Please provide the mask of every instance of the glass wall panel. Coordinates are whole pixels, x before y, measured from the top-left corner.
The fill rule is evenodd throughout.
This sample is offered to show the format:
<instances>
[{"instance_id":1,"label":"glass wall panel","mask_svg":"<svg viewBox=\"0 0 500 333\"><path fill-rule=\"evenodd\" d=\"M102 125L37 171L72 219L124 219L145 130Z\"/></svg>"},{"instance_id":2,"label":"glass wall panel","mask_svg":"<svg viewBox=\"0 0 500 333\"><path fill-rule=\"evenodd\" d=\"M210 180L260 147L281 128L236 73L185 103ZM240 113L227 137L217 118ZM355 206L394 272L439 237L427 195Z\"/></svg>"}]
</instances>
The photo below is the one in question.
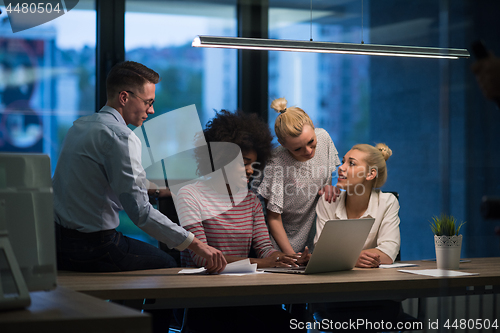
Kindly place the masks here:
<instances>
[{"instance_id":1,"label":"glass wall panel","mask_svg":"<svg viewBox=\"0 0 500 333\"><path fill-rule=\"evenodd\" d=\"M146 123L167 112L195 103L202 128L214 115L216 110L226 109L232 111L237 109L237 50L194 48L190 45L197 35L210 35L237 36L236 5L192 1L160 1L126 0L125 43L126 59L139 62L160 73L161 81L156 87L155 114L149 117ZM122 232L155 244L157 242L138 230L123 213L121 227ZM181 138L184 134L179 125L165 124L165 130L173 133L169 135ZM192 168L182 164L178 169L190 174ZM148 177L156 177L148 171Z\"/></svg>"},{"instance_id":2,"label":"glass wall panel","mask_svg":"<svg viewBox=\"0 0 500 333\"><path fill-rule=\"evenodd\" d=\"M233 50L194 48L190 45L197 35L212 35L237 36L236 17L236 6L194 1L152 1L126 0L125 37L126 59L140 62L158 72L162 78L156 89L155 112L157 116L169 111L192 104L196 105L203 126L214 114L214 110L226 109L235 110L237 106L237 51Z\"/></svg>"},{"instance_id":3,"label":"glass wall panel","mask_svg":"<svg viewBox=\"0 0 500 333\"><path fill-rule=\"evenodd\" d=\"M289 106L299 106L307 112L317 127L326 129L330 134L339 151L344 151L358 141L367 141L369 134L369 57L365 56L337 55L314 53L290 52L269 52L269 95L271 102L274 98L285 97ZM306 40L354 43L359 43L363 38L365 42L369 42L369 19L365 15L363 35L361 29L361 2L345 2L344 6L321 3L321 6L316 8L314 2L312 12L309 3L294 2L288 5L282 1L270 1L271 5L269 12L269 38L275 39ZM277 116L276 112L269 110L269 123L272 128ZM365 4L364 11L368 10Z\"/></svg>"},{"instance_id":4,"label":"glass wall panel","mask_svg":"<svg viewBox=\"0 0 500 333\"><path fill-rule=\"evenodd\" d=\"M466 220L470 209L479 212L479 206L467 207L466 184L466 135L469 130L466 125L467 97L471 60L445 60L392 57L326 54L291 52L269 52L269 98L286 97L289 104L301 107L310 115L315 125L328 131L342 157L354 144L385 142L394 152L388 163L388 180L382 190L399 192L400 196L400 209L402 243L401 253L404 260L435 258L433 238L429 225L432 216L442 213L452 214L460 220ZM269 12L269 34L271 38L338 42L383 44L436 47L468 48L468 16L466 1L421 1L403 6L397 1L349 1L313 2L312 15L309 2L271 0ZM269 108L269 125L273 129L277 114ZM470 252L469 245L464 245L463 256ZM476 253L488 253L489 244ZM482 236L493 239L492 232ZM499 241L492 241L494 247Z\"/></svg>"},{"instance_id":5,"label":"glass wall panel","mask_svg":"<svg viewBox=\"0 0 500 333\"><path fill-rule=\"evenodd\" d=\"M79 117L95 112L95 78L96 16L94 0L80 0L74 8L54 20L26 30L13 33L3 1L0 1L0 8L2 12L0 16L0 152L24 152L49 154L53 171L55 169L62 141L73 121Z\"/></svg>"}]
</instances>

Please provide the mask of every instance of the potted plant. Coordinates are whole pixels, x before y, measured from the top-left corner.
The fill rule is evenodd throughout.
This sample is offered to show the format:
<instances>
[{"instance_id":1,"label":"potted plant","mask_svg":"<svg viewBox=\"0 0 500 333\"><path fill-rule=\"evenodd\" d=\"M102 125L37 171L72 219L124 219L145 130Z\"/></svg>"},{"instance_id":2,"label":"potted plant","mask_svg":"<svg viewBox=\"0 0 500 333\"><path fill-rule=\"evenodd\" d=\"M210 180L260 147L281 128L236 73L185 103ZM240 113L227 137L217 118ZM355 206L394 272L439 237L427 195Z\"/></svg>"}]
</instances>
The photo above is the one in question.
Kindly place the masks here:
<instances>
[{"instance_id":1,"label":"potted plant","mask_svg":"<svg viewBox=\"0 0 500 333\"><path fill-rule=\"evenodd\" d=\"M438 218L437 216L433 217L431 224L431 228L434 235L436 255L437 267L439 269L458 269L459 267L462 239L462 235L458 233L465 222L458 223L455 217L442 214Z\"/></svg>"}]
</instances>

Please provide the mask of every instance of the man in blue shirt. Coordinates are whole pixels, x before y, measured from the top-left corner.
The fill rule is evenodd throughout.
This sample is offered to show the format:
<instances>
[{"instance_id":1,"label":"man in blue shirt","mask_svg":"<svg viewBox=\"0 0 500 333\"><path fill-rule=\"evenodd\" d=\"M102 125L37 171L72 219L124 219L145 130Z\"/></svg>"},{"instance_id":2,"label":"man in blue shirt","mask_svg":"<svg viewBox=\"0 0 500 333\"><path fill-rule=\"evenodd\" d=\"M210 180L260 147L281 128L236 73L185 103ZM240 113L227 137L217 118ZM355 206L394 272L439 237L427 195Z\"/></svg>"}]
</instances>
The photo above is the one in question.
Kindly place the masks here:
<instances>
[{"instance_id":1,"label":"man in blue shirt","mask_svg":"<svg viewBox=\"0 0 500 333\"><path fill-rule=\"evenodd\" d=\"M227 263L220 251L201 242L191 233L171 221L150 204L148 194L149 183L141 164L141 141L126 125L141 126L150 114L154 114L155 85L160 79L156 72L139 63L128 61L114 66L106 78L107 104L97 113L77 119L67 133L56 168L53 180L58 269L65 270L104 272L176 267L175 259L155 246L124 236L115 230L119 223L119 211L124 210L130 218L139 228L168 246L181 251L188 248L207 260L207 271L212 272L221 272Z\"/></svg>"}]
</instances>

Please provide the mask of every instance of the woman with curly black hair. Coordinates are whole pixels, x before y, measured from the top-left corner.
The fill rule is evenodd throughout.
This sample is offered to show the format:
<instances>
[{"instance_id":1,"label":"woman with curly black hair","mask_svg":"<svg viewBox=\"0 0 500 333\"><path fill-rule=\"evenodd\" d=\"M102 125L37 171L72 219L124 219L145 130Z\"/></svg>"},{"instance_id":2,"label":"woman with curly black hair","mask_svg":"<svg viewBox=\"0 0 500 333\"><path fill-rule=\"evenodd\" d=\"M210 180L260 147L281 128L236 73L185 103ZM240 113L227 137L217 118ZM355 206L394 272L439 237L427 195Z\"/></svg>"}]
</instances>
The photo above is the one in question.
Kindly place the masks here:
<instances>
[{"instance_id":1,"label":"woman with curly black hair","mask_svg":"<svg viewBox=\"0 0 500 333\"><path fill-rule=\"evenodd\" d=\"M202 241L221 250L229 263L249 257L250 250L254 250L257 257L249 260L260 267L286 266L295 265L294 258L274 249L271 243L260 202L255 194L247 189L255 168L263 168L271 154L271 146L272 137L268 126L254 114L249 114L239 111L232 113L222 109L207 125L203 133L211 154L205 145L199 145L195 152L198 166L198 172L202 179L181 188L177 194L176 207L181 225ZM182 265L188 267L201 267L205 265L205 259L190 251L183 251L181 255Z\"/></svg>"},{"instance_id":2,"label":"woman with curly black hair","mask_svg":"<svg viewBox=\"0 0 500 333\"><path fill-rule=\"evenodd\" d=\"M205 130L203 131L206 142L228 142L233 143L239 146L243 154L255 152L256 156L256 160L252 167L255 169L263 170L263 169L271 155L272 148L272 135L267 124L260 119L256 114L246 113L239 111L232 113L226 110L222 110L217 112L215 117L207 123Z\"/></svg>"},{"instance_id":3,"label":"woman with curly black hair","mask_svg":"<svg viewBox=\"0 0 500 333\"><path fill-rule=\"evenodd\" d=\"M295 257L286 255L272 247L260 202L255 194L247 188L256 167L262 169L271 155L272 137L268 126L254 114L249 114L238 111L234 113L222 110L207 124L195 151L198 167L199 180L180 189L176 199L176 207L181 226L192 233L201 241L220 250L228 263L248 258L252 249L258 258L250 258L250 262L259 268L268 267L284 267L297 266ZM265 332L288 331L290 316L278 306L266 307L242 307L199 309L190 309L190 317L196 318L189 326L201 325L200 329L205 332ZM193 267L203 267L206 263L205 259L190 250L181 252L182 266Z\"/></svg>"}]
</instances>

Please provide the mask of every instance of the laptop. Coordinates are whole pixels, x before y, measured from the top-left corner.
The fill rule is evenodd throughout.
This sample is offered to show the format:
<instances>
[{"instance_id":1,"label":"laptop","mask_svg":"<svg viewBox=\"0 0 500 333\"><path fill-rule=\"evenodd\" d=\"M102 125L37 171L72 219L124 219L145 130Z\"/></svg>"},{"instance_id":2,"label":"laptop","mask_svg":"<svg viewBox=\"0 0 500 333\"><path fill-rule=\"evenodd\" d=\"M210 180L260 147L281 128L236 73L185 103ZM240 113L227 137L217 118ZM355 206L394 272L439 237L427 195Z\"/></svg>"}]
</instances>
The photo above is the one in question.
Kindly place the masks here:
<instances>
[{"instance_id":1,"label":"laptop","mask_svg":"<svg viewBox=\"0 0 500 333\"><path fill-rule=\"evenodd\" d=\"M364 219L330 220L326 222L322 232L316 244L307 266L293 267L264 268L259 270L267 272L280 273L288 273L309 274L349 270L353 268L362 250L375 219L373 218L368 218Z\"/></svg>"}]
</instances>

